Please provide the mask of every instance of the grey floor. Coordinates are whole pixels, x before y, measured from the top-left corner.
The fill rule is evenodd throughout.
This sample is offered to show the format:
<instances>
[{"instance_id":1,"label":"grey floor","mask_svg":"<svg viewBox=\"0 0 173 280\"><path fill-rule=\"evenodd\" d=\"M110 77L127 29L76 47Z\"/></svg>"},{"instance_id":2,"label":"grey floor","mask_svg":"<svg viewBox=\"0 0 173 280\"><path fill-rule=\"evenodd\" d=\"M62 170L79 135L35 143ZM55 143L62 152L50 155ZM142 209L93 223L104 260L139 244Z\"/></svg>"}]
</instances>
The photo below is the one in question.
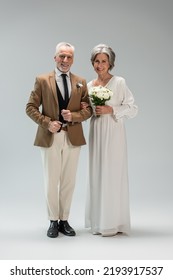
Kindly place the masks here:
<instances>
[{"instance_id":1,"label":"grey floor","mask_svg":"<svg viewBox=\"0 0 173 280\"><path fill-rule=\"evenodd\" d=\"M129 168L130 190L131 226L131 236L120 235L109 237L94 236L88 230L84 228L84 220L87 178L85 148L81 154L81 161L79 165L76 181L76 185L72 203L69 222L75 228L77 235L74 237L68 237L61 235L57 238L51 239L46 236L46 232L49 225L47 218L43 186L42 168L40 164L40 156L39 152L31 149L31 153L30 158L35 159L24 163L24 167L17 165L3 169L0 179L0 260L93 260L138 260L142 259L163 260L173 260L173 205L172 201L173 195L171 183L172 181L172 172L164 170L156 165L154 169L149 166L147 170L142 166L136 169L136 164L130 164Z\"/></svg>"},{"instance_id":2,"label":"grey floor","mask_svg":"<svg viewBox=\"0 0 173 280\"><path fill-rule=\"evenodd\" d=\"M78 234L74 237L67 237L61 234L58 238L51 239L46 236L47 228L49 224L46 218L46 212L43 198L40 204L36 205L36 198L32 203L31 207L29 198L26 202L16 202L10 199L9 207L6 207L5 203L1 204L2 208L1 215L0 246L0 260L29 260L27 259L39 260L45 259L50 260L79 260L89 259L99 260L104 259L108 260L113 259L119 260L124 259L128 259L132 260L137 259L147 259L158 260L173 259L173 232L172 211L172 203L168 199L163 206L157 199L157 203L146 199L147 206L131 202L131 210L132 230L130 236L120 235L109 237L93 236L89 231L84 228L84 209L83 200L79 201L78 196L74 196L70 218L70 222Z\"/></svg>"}]
</instances>

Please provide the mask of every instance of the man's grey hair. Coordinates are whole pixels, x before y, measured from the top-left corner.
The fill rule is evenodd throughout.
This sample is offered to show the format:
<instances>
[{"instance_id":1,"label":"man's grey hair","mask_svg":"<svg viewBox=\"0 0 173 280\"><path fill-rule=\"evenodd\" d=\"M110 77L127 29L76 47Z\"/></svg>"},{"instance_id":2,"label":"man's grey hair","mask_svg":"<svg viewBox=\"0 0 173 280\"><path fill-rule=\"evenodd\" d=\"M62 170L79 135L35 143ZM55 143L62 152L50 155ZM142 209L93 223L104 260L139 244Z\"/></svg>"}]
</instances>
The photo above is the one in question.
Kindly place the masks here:
<instances>
[{"instance_id":1,"label":"man's grey hair","mask_svg":"<svg viewBox=\"0 0 173 280\"><path fill-rule=\"evenodd\" d=\"M64 47L68 47L72 49L74 53L75 48L72 44L65 42L61 42L57 44L56 47L55 51L55 55L59 53L60 48L66 46Z\"/></svg>"}]
</instances>

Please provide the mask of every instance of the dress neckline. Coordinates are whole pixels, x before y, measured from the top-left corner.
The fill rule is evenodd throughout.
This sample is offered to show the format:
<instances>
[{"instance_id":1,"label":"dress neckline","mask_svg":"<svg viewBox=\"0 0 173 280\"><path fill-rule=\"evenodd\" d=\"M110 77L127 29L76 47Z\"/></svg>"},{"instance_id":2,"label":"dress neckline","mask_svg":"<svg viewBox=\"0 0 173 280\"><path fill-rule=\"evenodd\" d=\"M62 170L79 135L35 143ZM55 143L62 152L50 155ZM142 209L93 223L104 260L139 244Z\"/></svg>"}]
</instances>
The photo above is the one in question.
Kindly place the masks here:
<instances>
[{"instance_id":1,"label":"dress neckline","mask_svg":"<svg viewBox=\"0 0 173 280\"><path fill-rule=\"evenodd\" d=\"M114 74L107 83L108 84L104 85L104 87L108 87L107 86L114 77ZM98 87L94 85L94 80L92 80L92 86L94 87ZM100 86L99 84L98 86Z\"/></svg>"}]
</instances>

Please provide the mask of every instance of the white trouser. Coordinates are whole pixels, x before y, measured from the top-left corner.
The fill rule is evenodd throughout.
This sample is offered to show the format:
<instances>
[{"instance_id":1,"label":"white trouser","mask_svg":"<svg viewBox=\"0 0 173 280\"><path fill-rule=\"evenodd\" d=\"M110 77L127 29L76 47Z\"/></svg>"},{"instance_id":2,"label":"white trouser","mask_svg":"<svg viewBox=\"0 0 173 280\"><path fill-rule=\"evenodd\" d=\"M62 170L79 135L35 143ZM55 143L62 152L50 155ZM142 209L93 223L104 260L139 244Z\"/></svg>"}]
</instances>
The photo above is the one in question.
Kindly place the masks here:
<instances>
[{"instance_id":1,"label":"white trouser","mask_svg":"<svg viewBox=\"0 0 173 280\"><path fill-rule=\"evenodd\" d=\"M45 185L46 203L47 201L48 216L49 220L68 220L71 203L73 193L75 185L75 181L80 150L82 146L73 146L68 139L67 132L63 131L54 135L54 140L52 146L48 148L41 148L41 154L43 165Z\"/></svg>"}]
</instances>

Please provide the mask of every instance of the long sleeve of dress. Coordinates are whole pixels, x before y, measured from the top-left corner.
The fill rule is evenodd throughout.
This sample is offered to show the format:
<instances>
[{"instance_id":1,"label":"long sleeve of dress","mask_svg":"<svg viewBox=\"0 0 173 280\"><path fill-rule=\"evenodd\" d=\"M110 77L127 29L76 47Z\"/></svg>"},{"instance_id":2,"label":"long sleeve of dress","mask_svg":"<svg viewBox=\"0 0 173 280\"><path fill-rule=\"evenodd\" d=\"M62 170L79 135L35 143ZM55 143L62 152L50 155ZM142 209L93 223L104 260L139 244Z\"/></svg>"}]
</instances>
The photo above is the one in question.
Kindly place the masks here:
<instances>
[{"instance_id":1,"label":"long sleeve of dress","mask_svg":"<svg viewBox=\"0 0 173 280\"><path fill-rule=\"evenodd\" d=\"M134 104L134 98L131 92L127 86L124 78L120 78L120 79L117 86L119 104L113 106L113 111L115 119L118 120L121 118L125 117L126 118L131 118L135 117L138 111L138 109L137 105Z\"/></svg>"}]
</instances>

